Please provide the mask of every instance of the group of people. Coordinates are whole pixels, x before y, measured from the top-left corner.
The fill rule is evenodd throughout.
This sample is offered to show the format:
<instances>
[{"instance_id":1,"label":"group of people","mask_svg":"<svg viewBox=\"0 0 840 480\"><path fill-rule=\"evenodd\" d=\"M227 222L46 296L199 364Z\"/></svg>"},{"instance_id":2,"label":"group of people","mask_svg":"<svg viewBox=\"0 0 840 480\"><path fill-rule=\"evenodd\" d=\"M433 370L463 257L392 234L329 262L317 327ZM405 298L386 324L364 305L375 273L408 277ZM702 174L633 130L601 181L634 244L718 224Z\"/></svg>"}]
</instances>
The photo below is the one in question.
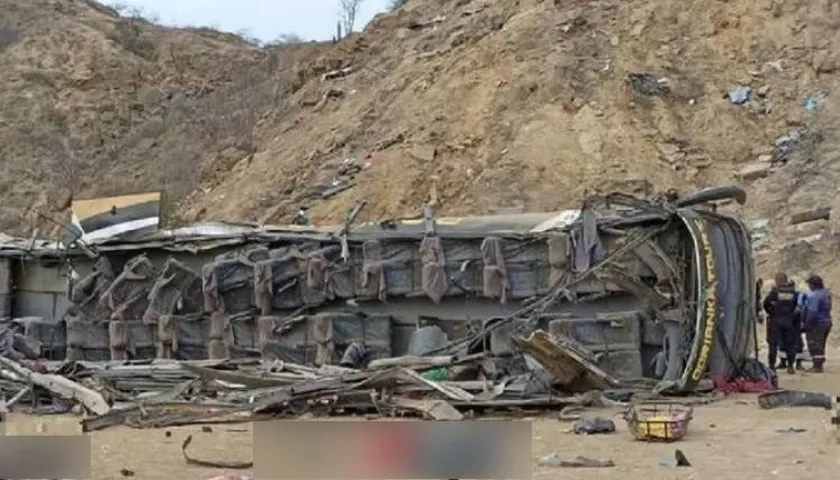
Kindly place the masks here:
<instances>
[{"instance_id":1,"label":"group of people","mask_svg":"<svg viewBox=\"0 0 840 480\"><path fill-rule=\"evenodd\" d=\"M768 363L771 369L785 369L790 374L802 368L805 345L812 361L812 372L820 373L824 371L826 342L832 326L831 310L832 306L832 296L819 275L810 275L805 282L808 288L808 292L799 291L794 283L783 272L775 276L775 285L760 304L766 314L766 339L768 346ZM761 295L761 280L757 287L757 298ZM759 313L759 323L764 320ZM803 343L803 333L806 339ZM779 356L780 362L776 363Z\"/></svg>"}]
</instances>

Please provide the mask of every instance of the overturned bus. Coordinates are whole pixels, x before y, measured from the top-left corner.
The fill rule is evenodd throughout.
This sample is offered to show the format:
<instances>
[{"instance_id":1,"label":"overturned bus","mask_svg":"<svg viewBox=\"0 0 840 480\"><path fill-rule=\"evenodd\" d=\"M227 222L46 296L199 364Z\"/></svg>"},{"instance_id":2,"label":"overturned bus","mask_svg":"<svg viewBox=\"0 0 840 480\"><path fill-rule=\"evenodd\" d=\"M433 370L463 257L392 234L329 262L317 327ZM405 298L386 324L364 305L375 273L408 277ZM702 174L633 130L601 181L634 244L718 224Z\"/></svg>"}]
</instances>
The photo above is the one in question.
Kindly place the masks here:
<instances>
[{"instance_id":1,"label":"overturned bus","mask_svg":"<svg viewBox=\"0 0 840 480\"><path fill-rule=\"evenodd\" d=\"M592 353L601 369L620 379L652 378L688 391L707 375L731 376L751 354L755 344L755 276L749 232L739 219L715 212L717 201L745 202L745 193L735 186L704 190L688 197L644 200L620 194L587 199L580 211L436 219L428 209L425 218L366 224L354 223L357 208L342 227L332 229L301 226L273 227L216 223L107 238L66 248L43 242L7 240L0 250L5 315L25 324L27 336L48 358L94 361L139 358L222 358L254 355L305 364L336 364L354 348L367 360L411 354L489 352L500 358L518 349L515 339L537 329L572 338Z\"/></svg>"}]
</instances>

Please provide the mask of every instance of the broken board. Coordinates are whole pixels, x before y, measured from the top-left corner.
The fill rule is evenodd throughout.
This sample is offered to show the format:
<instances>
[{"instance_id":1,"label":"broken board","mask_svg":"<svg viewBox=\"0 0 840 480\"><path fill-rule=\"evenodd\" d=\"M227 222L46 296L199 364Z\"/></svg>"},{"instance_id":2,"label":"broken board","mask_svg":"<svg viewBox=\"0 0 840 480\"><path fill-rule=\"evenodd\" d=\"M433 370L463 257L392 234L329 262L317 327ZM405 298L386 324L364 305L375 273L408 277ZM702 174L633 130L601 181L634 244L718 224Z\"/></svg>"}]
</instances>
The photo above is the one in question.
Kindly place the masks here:
<instances>
[{"instance_id":1,"label":"broken board","mask_svg":"<svg viewBox=\"0 0 840 480\"><path fill-rule=\"evenodd\" d=\"M619 385L618 381L598 367L592 354L572 339L563 335L556 335L552 336L542 330L536 330L526 338L516 338L515 340L526 353L530 355L555 377L556 383L560 384L564 390L574 393L580 393L595 390L603 390L613 388Z\"/></svg>"}]
</instances>

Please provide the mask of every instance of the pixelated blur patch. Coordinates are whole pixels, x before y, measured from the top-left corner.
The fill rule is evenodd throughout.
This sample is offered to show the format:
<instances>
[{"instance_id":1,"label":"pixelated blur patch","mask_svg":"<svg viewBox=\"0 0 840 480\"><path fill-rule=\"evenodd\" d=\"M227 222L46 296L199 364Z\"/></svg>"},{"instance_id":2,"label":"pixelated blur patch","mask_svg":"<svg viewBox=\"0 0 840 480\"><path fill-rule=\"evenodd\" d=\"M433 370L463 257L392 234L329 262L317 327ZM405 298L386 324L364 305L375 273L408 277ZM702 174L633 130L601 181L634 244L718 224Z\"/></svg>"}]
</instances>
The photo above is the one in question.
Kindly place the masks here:
<instances>
[{"instance_id":1,"label":"pixelated blur patch","mask_svg":"<svg viewBox=\"0 0 840 480\"><path fill-rule=\"evenodd\" d=\"M479 421L327 421L291 421L257 422L254 427L254 474L256 478L281 480L290 479L381 479L512 478L525 479L531 477L531 422L495 420Z\"/></svg>"},{"instance_id":2,"label":"pixelated blur patch","mask_svg":"<svg viewBox=\"0 0 840 480\"><path fill-rule=\"evenodd\" d=\"M0 478L91 478L91 447L90 438L86 436L0 436Z\"/></svg>"}]
</instances>

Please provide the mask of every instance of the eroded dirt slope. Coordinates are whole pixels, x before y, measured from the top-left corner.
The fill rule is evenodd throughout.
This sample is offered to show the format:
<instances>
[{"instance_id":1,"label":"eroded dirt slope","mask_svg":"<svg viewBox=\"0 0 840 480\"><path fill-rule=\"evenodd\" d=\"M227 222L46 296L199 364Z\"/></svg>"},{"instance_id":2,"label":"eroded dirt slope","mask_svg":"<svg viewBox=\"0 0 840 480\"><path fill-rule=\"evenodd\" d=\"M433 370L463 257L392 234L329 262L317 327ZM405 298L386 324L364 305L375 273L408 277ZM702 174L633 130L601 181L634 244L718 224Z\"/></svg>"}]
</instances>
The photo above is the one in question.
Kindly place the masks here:
<instances>
[{"instance_id":1,"label":"eroded dirt slope","mask_svg":"<svg viewBox=\"0 0 840 480\"><path fill-rule=\"evenodd\" d=\"M4 0L0 5L0 159L0 189L4 194L0 215L2 229L28 234L34 226L40 226L42 236L55 231L71 194L81 197L164 188L172 204L196 188L201 179L214 177L217 169L226 170L225 164L256 149L252 136L254 124L270 105L281 76L291 73L295 52L279 53L254 47L234 36L205 29L167 29L150 24L139 18L121 18L113 11L89 0Z\"/></svg>"},{"instance_id":2,"label":"eroded dirt slope","mask_svg":"<svg viewBox=\"0 0 840 480\"><path fill-rule=\"evenodd\" d=\"M326 81L314 74L283 101L259 128L260 150L219 183L205 186L184 205L185 214L269 221L286 221L301 203L313 203L316 220L337 221L357 199L370 200L367 216L378 218L413 214L430 195L443 213L481 213L505 206L548 210L578 202L584 192L639 187L647 180L654 189L699 187L734 180L733 172L773 147L774 139L807 122L803 99L833 77L831 48L837 36L832 26L839 12L817 2L740 2L655 0L582 2L524 0L516 2L413 0L403 10L380 17L361 35L336 46L317 59L318 65L354 69L346 77ZM315 186L341 182L341 162L348 157L370 165L354 177L356 186L327 200L319 200ZM734 105L725 95L737 86L752 86L754 100L747 106ZM627 80L631 73L651 74L636 89ZM650 87L653 78L669 86L667 93Z\"/></svg>"}]
</instances>

